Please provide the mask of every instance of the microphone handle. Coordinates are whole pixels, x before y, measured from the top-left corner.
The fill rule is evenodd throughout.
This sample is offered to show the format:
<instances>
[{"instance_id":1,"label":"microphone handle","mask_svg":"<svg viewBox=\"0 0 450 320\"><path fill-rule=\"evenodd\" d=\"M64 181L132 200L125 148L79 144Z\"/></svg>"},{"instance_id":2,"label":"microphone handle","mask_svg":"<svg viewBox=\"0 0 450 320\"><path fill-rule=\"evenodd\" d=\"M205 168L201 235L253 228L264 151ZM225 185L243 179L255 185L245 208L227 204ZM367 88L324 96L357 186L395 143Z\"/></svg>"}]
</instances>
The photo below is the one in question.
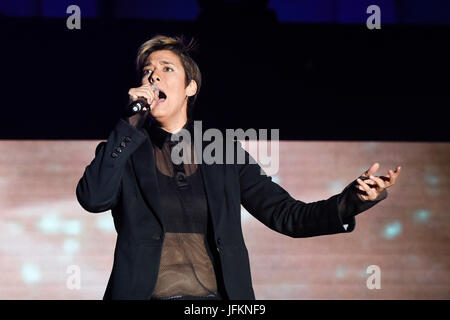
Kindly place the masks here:
<instances>
[{"instance_id":1,"label":"microphone handle","mask_svg":"<svg viewBox=\"0 0 450 320\"><path fill-rule=\"evenodd\" d=\"M130 117L138 113L143 110L143 108L147 106L148 108L148 104L146 100L144 99L137 99L130 104L127 109L126 116Z\"/></svg>"},{"instance_id":2,"label":"microphone handle","mask_svg":"<svg viewBox=\"0 0 450 320\"><path fill-rule=\"evenodd\" d=\"M146 99L142 98L138 98L138 99L132 102L128 107L126 112L126 116L129 117L130 117L140 112L145 107L151 108L150 107L148 104ZM157 91L157 95L159 98L160 91L155 85L152 85L152 88ZM149 76L149 83L150 81L150 77L152 76Z\"/></svg>"}]
</instances>

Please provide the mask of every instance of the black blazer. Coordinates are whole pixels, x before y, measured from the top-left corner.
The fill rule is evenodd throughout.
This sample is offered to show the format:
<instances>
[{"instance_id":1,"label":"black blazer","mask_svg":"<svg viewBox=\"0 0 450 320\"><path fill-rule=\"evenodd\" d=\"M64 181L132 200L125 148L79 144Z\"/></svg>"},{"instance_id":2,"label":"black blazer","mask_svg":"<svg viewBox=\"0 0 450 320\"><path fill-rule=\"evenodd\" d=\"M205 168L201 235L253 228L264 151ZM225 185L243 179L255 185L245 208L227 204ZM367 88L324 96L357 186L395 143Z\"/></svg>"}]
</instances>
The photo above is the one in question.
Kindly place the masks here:
<instances>
[{"instance_id":1,"label":"black blazer","mask_svg":"<svg viewBox=\"0 0 450 320\"><path fill-rule=\"evenodd\" d=\"M150 299L156 283L164 234L164 212L159 203L158 188L152 145L146 130L134 128L125 121L121 119L110 134L106 142L102 142L97 146L95 157L87 167L76 188L76 194L79 202L85 210L96 213L111 210L117 235L113 267L103 299ZM260 165L249 163L249 154L245 152L247 160L245 164L200 164L200 168L204 183L213 230L215 250L220 258L221 276L229 299L255 299L251 278L248 253L244 241L241 226L241 203L247 211L264 224L275 231L294 238L350 232L355 228L355 220L353 216L343 221L338 213L338 201L342 193L333 196L328 199L310 203L305 203L294 199L281 187L265 175L261 175ZM366 210L379 201L374 201L365 205L360 211ZM241 147L240 143L235 143L235 150ZM344 228L343 224L348 224L348 229Z\"/></svg>"}]
</instances>

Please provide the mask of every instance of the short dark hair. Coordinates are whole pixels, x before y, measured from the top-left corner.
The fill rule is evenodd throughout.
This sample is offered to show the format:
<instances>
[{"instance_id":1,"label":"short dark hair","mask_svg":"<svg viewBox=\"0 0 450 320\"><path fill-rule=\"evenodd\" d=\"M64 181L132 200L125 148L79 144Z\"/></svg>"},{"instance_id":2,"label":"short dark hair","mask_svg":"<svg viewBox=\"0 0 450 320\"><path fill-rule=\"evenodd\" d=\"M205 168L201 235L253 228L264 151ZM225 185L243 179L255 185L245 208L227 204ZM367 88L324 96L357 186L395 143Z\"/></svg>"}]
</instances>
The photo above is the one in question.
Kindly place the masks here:
<instances>
[{"instance_id":1,"label":"short dark hair","mask_svg":"<svg viewBox=\"0 0 450 320\"><path fill-rule=\"evenodd\" d=\"M197 64L191 56L191 52L195 49L196 45L193 37L187 45L183 36L171 37L160 35L158 35L143 43L139 48L136 60L136 66L138 74L141 79L143 69L145 65L149 55L153 52L161 50L168 50L174 53L179 57L185 72L185 83L186 88L193 79L197 85L197 90L195 94L188 98L188 103L187 114L188 118L192 118L194 105L201 86L201 73Z\"/></svg>"}]
</instances>

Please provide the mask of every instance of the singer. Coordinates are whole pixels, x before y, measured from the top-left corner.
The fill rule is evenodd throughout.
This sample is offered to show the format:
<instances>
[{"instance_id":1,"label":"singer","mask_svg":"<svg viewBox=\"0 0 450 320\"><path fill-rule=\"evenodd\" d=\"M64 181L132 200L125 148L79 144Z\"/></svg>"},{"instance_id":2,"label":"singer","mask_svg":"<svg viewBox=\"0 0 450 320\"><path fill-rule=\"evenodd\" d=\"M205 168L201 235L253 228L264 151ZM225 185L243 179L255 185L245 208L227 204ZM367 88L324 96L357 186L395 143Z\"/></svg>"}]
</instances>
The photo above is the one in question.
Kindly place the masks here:
<instances>
[{"instance_id":1,"label":"singer","mask_svg":"<svg viewBox=\"0 0 450 320\"><path fill-rule=\"evenodd\" d=\"M296 238L351 232L355 227L355 216L373 206L387 197L387 188L395 184L402 168L391 170L384 176L374 176L380 165L375 163L341 192L325 200L307 203L292 198L289 193L261 172L261 167L256 163L250 163L251 156L247 152L245 164L196 164L191 160L177 165L172 161L171 152L176 144L171 138L182 129L192 130L192 110L201 86L201 73L195 61L191 58L192 42L185 44L183 38L157 36L140 45L137 56L137 70L141 80L140 87L129 89L130 104L106 141L97 146L94 159L86 168L76 188L77 199L85 210L95 213L111 210L117 234L112 272L103 299L255 299L250 272L249 258L241 229L240 204L251 214L268 227L280 233ZM236 150L243 147L235 143Z\"/></svg>"}]
</instances>

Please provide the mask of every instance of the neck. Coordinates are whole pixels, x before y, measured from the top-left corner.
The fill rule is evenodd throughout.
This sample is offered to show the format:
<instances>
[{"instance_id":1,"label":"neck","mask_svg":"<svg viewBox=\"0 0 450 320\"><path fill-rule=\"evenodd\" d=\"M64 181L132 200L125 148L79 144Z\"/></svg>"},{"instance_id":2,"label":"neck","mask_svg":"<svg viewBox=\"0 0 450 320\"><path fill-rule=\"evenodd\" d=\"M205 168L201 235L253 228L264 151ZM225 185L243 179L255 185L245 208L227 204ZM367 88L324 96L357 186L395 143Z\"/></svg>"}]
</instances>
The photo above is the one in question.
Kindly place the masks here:
<instances>
[{"instance_id":1,"label":"neck","mask_svg":"<svg viewBox=\"0 0 450 320\"><path fill-rule=\"evenodd\" d=\"M187 121L187 117L186 116L175 119L165 122L161 122L161 128L164 130L169 132L173 134L174 133L178 132L179 130L183 128Z\"/></svg>"}]
</instances>

